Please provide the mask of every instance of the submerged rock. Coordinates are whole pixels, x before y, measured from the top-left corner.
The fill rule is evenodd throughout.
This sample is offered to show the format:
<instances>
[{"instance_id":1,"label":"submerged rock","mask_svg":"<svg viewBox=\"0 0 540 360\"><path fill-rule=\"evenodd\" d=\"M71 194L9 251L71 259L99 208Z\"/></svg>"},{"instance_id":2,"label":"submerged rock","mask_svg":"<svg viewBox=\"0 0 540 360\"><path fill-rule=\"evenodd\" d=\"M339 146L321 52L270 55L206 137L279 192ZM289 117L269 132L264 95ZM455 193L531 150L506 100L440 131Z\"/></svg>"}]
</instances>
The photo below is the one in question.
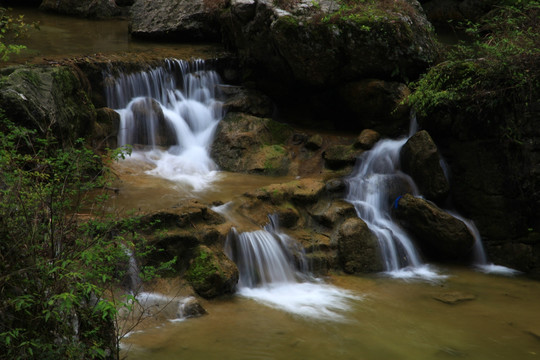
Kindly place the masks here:
<instances>
[{"instance_id":1,"label":"submerged rock","mask_svg":"<svg viewBox=\"0 0 540 360\"><path fill-rule=\"evenodd\" d=\"M121 14L121 10L116 4L115 0L43 0L40 6L40 10L56 12L61 14L74 15L81 17L94 18L107 18L117 16Z\"/></svg>"},{"instance_id":2,"label":"submerged rock","mask_svg":"<svg viewBox=\"0 0 540 360\"><path fill-rule=\"evenodd\" d=\"M185 42L219 40L219 27L212 12L207 9L204 0L136 0L130 11L130 21L129 30L132 35L137 37L159 39L171 39Z\"/></svg>"},{"instance_id":3,"label":"submerged rock","mask_svg":"<svg viewBox=\"0 0 540 360\"><path fill-rule=\"evenodd\" d=\"M461 302L475 300L476 298L477 297L471 294L464 293L457 291L453 291L455 292L449 292L440 294L433 296L434 299L438 301L442 302L446 304L453 305Z\"/></svg>"},{"instance_id":4,"label":"submerged rock","mask_svg":"<svg viewBox=\"0 0 540 360\"><path fill-rule=\"evenodd\" d=\"M407 194L398 200L394 213L401 225L411 233L417 241L417 245L425 255L428 258L432 260L452 262L468 263L471 258L475 240L465 223L442 210L435 205L423 199Z\"/></svg>"},{"instance_id":5,"label":"submerged rock","mask_svg":"<svg viewBox=\"0 0 540 360\"><path fill-rule=\"evenodd\" d=\"M411 136L402 148L400 154L401 165L403 170L412 177L419 189L421 194L430 200L437 202L443 201L447 196L450 190L450 186L441 165L441 158L436 145L427 131L423 130Z\"/></svg>"}]
</instances>

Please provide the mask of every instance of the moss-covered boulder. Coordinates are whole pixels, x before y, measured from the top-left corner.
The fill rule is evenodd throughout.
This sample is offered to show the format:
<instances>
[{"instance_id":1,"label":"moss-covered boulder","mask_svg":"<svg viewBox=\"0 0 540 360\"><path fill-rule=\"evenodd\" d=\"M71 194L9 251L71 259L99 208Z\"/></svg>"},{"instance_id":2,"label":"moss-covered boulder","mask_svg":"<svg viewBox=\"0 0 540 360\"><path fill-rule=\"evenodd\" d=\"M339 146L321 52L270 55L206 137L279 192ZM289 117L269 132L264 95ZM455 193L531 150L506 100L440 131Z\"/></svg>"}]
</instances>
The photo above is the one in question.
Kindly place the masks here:
<instances>
[{"instance_id":1,"label":"moss-covered boulder","mask_svg":"<svg viewBox=\"0 0 540 360\"><path fill-rule=\"evenodd\" d=\"M186 278L190 283L198 294L206 298L212 298L221 295L233 293L239 277L238 269L234 263L222 252L215 252L205 246L200 246L186 273Z\"/></svg>"},{"instance_id":2,"label":"moss-covered boulder","mask_svg":"<svg viewBox=\"0 0 540 360\"><path fill-rule=\"evenodd\" d=\"M359 149L352 145L335 145L327 148L323 153L323 158L325 162L325 166L330 169L335 170L353 166L355 164L358 157L363 151L362 149Z\"/></svg>"},{"instance_id":3,"label":"moss-covered boulder","mask_svg":"<svg viewBox=\"0 0 540 360\"><path fill-rule=\"evenodd\" d=\"M90 99L89 92L89 85L85 77L77 68L68 66L42 66L26 67L22 66L4 69L0 74L0 102L7 117L18 124L38 130L41 135L52 133L65 144L73 143L76 139L88 136L93 131L96 119L96 111Z\"/></svg>"},{"instance_id":4,"label":"moss-covered boulder","mask_svg":"<svg viewBox=\"0 0 540 360\"><path fill-rule=\"evenodd\" d=\"M221 169L235 172L258 173L268 175L283 175L288 173L290 161L290 155L284 145L292 135L292 129L285 125L268 118L261 118L242 113L229 113L219 124L211 151L212 158Z\"/></svg>"},{"instance_id":5,"label":"moss-covered boulder","mask_svg":"<svg viewBox=\"0 0 540 360\"><path fill-rule=\"evenodd\" d=\"M430 24L426 19L418 2L401 0L389 2L371 1L352 2L340 1L304 1L234 0L221 12L221 22L227 43L236 50L246 63L253 64L270 78L281 81L284 89L290 85L322 86L350 79L365 78L376 76L383 78L414 78L420 73L435 59L437 48Z\"/></svg>"}]
</instances>

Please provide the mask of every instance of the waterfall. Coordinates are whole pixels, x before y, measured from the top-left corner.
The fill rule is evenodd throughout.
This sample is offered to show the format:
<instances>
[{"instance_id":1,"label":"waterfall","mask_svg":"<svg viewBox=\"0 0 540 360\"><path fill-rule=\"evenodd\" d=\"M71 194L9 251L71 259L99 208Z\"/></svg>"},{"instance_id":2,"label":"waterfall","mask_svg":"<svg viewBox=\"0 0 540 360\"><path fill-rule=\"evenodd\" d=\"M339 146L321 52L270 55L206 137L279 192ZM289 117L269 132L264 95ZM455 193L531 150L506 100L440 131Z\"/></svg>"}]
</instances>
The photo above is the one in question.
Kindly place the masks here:
<instances>
[{"instance_id":1,"label":"waterfall","mask_svg":"<svg viewBox=\"0 0 540 360\"><path fill-rule=\"evenodd\" d=\"M400 170L400 150L409 138L403 138L395 140L388 139L379 141L371 150L360 155L352 173L347 179L348 189L346 200L355 206L358 215L368 226L378 239L386 273L393 277L437 279L441 277L427 265L422 263L420 256L408 234L391 219L391 209L394 199L405 192L416 196L420 195L412 178ZM413 115L409 137L416 133L416 122Z\"/></svg>"},{"instance_id":2,"label":"waterfall","mask_svg":"<svg viewBox=\"0 0 540 360\"><path fill-rule=\"evenodd\" d=\"M122 74L115 77L106 73L106 96L108 106L116 110L120 116L120 126L118 136L118 146L132 145L134 150L131 158L149 163L153 168L146 173L174 181L187 183L195 190L202 190L217 177L217 167L208 154L217 125L223 116L222 102L218 100L219 95L218 86L221 80L218 74L214 71L206 69L204 61L198 60L190 62L168 59L163 66L132 74Z\"/></svg>"},{"instance_id":3,"label":"waterfall","mask_svg":"<svg viewBox=\"0 0 540 360\"><path fill-rule=\"evenodd\" d=\"M324 283L309 274L302 247L292 238L280 231L277 218L274 214L270 219L270 223L263 229L250 232L238 233L234 228L230 233L227 239L225 250L228 256L237 264L240 275L238 286L238 292L241 296L252 299L273 307L298 315L311 318L340 321L345 319L343 312L349 309L351 300L357 300L362 299L350 292Z\"/></svg>"}]
</instances>

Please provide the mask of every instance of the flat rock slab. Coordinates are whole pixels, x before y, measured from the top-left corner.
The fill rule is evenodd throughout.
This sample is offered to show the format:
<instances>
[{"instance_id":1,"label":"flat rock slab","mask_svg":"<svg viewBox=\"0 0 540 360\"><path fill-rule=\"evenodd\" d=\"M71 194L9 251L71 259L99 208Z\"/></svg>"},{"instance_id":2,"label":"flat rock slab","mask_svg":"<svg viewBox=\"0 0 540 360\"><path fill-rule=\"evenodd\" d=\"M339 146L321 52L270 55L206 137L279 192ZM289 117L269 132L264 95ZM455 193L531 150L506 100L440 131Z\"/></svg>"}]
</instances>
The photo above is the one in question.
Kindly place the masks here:
<instances>
[{"instance_id":1,"label":"flat rock slab","mask_svg":"<svg viewBox=\"0 0 540 360\"><path fill-rule=\"evenodd\" d=\"M464 293L457 291L453 291L455 292L449 292L436 295L433 296L434 299L438 301L442 302L446 304L453 305L462 302L466 301L475 300L477 296L470 294Z\"/></svg>"}]
</instances>

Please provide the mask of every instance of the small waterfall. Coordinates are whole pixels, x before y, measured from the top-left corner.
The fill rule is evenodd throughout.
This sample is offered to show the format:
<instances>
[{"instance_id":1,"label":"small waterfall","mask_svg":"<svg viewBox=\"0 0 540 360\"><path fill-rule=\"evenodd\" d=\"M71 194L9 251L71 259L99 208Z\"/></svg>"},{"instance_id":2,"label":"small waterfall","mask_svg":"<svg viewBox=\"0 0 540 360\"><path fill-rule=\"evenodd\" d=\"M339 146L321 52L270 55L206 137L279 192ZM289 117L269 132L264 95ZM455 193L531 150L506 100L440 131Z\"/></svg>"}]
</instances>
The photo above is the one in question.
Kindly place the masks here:
<instances>
[{"instance_id":1,"label":"small waterfall","mask_svg":"<svg viewBox=\"0 0 540 360\"><path fill-rule=\"evenodd\" d=\"M271 216L269 224L263 229L251 232L238 233L234 228L230 233L227 240L225 250L228 256L237 264L240 275L238 286L238 293L242 296L253 299L270 306L301 316L330 320L344 320L343 312L348 309L350 300L357 300L362 299L350 292L324 283L310 276L301 246L293 239L280 231L276 216Z\"/></svg>"},{"instance_id":2,"label":"small waterfall","mask_svg":"<svg viewBox=\"0 0 540 360\"><path fill-rule=\"evenodd\" d=\"M184 182L192 186L194 190L201 190L215 179L217 167L209 155L209 148L212 142L216 126L223 116L222 102L218 100L218 86L221 81L219 75L214 71L206 69L204 61L200 60L190 62L169 59L165 61L164 66L132 74L122 74L116 77L106 74L107 80L106 93L108 106L116 110L120 115L120 127L118 137L118 146L131 145L135 148L131 157L151 164L154 168L146 173L175 181Z\"/></svg>"},{"instance_id":3,"label":"small waterfall","mask_svg":"<svg viewBox=\"0 0 540 360\"><path fill-rule=\"evenodd\" d=\"M394 200L404 193L410 193L418 197L419 192L412 178L400 170L400 150L409 138L402 138L395 140L381 140L369 151L362 154L357 160L354 171L347 180L348 188L347 201L354 205L358 215L368 226L378 239L386 272L391 276L403 278L413 278L418 277L430 279L436 279L440 277L426 265L422 263L420 256L408 234L391 219L391 208ZM409 137L413 135L416 130L416 123L413 115Z\"/></svg>"}]
</instances>

